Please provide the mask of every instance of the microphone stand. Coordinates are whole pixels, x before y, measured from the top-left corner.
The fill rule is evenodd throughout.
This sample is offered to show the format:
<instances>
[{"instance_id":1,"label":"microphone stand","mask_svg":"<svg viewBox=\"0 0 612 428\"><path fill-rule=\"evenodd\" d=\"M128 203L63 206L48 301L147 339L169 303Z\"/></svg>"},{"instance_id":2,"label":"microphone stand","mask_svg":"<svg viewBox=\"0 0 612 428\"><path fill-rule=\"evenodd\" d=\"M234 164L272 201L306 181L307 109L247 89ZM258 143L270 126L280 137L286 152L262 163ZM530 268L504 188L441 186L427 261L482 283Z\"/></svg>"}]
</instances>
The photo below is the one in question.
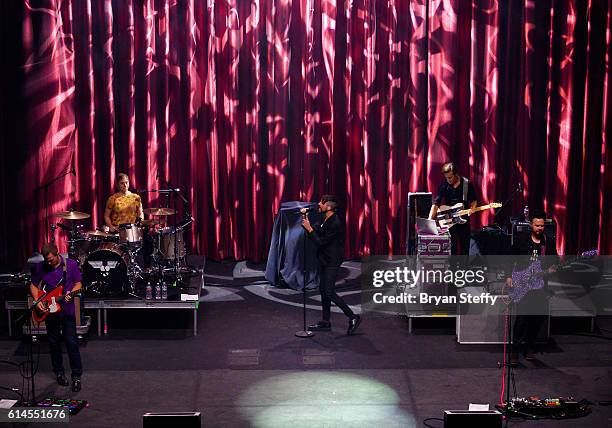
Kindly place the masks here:
<instances>
[{"instance_id":1,"label":"microphone stand","mask_svg":"<svg viewBox=\"0 0 612 428\"><path fill-rule=\"evenodd\" d=\"M28 349L28 359L29 371L31 394L30 400L27 404L31 406L36 406L35 381L35 376L33 354L32 325L31 321L33 312L36 308L37 304L43 300L47 296L48 292L43 292L21 316L17 318L13 323L17 325L21 320L25 318L27 323L30 337Z\"/></svg>"},{"instance_id":2,"label":"microphone stand","mask_svg":"<svg viewBox=\"0 0 612 428\"><path fill-rule=\"evenodd\" d=\"M506 324L505 332L507 336L506 339L506 350L504 356L504 362L498 364L499 368L506 368L506 377L505 381L506 385L505 394L505 403L495 406L506 418L506 422L508 422L511 416L518 413L514 409L511 403L511 388L515 390L514 375L514 368L511 360L512 358L514 344L512 334L513 336L512 322L513 322L511 309L516 303L512 303L507 307L506 314Z\"/></svg>"},{"instance_id":3,"label":"microphone stand","mask_svg":"<svg viewBox=\"0 0 612 428\"><path fill-rule=\"evenodd\" d=\"M515 198L518 193L523 191L523 184L519 183L511 194L502 205L502 206L498 211L494 213L494 219L496 220L500 213L502 213L509 203Z\"/></svg>"},{"instance_id":4,"label":"microphone stand","mask_svg":"<svg viewBox=\"0 0 612 428\"><path fill-rule=\"evenodd\" d=\"M72 173L74 171L71 170L58 176L53 179L52 180L33 189L33 193L35 194L44 189L45 220L45 237L46 237L45 241L49 243L49 230L48 207L48 190L50 186L64 177Z\"/></svg>"},{"instance_id":5,"label":"microphone stand","mask_svg":"<svg viewBox=\"0 0 612 428\"><path fill-rule=\"evenodd\" d=\"M303 321L303 330L295 332L295 337L305 338L309 338L314 336L314 332L307 329L306 322L306 299L307 277L308 272L306 262L306 241L307 239L305 230L302 226L303 242L303 249L302 260L303 264L302 268L303 284ZM306 212L301 214L303 218L307 218L308 212L307 210Z\"/></svg>"}]
</instances>

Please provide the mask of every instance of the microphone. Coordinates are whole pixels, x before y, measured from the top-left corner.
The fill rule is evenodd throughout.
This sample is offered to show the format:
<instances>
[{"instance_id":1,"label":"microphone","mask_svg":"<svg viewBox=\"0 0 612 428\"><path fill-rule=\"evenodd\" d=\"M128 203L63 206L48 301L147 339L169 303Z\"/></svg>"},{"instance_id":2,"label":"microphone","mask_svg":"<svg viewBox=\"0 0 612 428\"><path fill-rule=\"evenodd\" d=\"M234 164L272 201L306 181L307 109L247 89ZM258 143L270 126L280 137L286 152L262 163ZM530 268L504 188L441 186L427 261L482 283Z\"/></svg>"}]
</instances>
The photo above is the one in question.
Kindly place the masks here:
<instances>
[{"instance_id":1,"label":"microphone","mask_svg":"<svg viewBox=\"0 0 612 428\"><path fill-rule=\"evenodd\" d=\"M306 208L302 208L300 209L300 213L304 215L313 210L313 208L307 207Z\"/></svg>"}]
</instances>

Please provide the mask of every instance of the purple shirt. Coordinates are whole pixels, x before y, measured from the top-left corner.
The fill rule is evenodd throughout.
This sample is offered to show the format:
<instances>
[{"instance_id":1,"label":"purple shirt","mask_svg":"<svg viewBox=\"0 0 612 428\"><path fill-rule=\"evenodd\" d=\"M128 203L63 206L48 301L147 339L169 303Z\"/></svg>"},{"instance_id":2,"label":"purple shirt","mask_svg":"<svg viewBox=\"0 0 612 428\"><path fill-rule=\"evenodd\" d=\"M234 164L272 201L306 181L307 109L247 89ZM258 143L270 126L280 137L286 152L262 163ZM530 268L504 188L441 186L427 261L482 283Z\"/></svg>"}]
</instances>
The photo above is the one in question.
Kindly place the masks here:
<instances>
[{"instance_id":1,"label":"purple shirt","mask_svg":"<svg viewBox=\"0 0 612 428\"><path fill-rule=\"evenodd\" d=\"M82 281L82 276L76 261L71 259L67 259L62 256L60 264L55 270L45 262L36 264L32 270L31 282L40 289L46 292L50 292L59 285L64 286L63 295L71 291L75 284ZM75 315L74 299L67 303L63 301L59 315ZM67 261L66 278L66 284L63 283L64 265Z\"/></svg>"}]
</instances>

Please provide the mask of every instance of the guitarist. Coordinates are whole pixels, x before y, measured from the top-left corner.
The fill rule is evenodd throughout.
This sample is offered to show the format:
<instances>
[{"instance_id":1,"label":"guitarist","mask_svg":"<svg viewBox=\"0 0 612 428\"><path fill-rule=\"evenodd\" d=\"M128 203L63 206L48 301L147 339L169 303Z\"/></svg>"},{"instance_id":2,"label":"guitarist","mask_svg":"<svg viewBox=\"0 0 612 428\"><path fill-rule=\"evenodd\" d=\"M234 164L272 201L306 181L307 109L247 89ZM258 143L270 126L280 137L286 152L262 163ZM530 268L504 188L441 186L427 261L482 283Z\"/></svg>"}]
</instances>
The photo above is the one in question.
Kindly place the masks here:
<instances>
[{"instance_id":1,"label":"guitarist","mask_svg":"<svg viewBox=\"0 0 612 428\"><path fill-rule=\"evenodd\" d=\"M437 194L434 199L429 216L430 219L435 219L439 208L443 204L451 206L462 202L465 209L474 209L477 205L477 199L475 190L473 184L467 178L460 176L457 172L456 166L449 161L442 166L442 173L445 179L439 186ZM451 242L451 255L469 255L470 231L469 221L464 224L457 224L450 228Z\"/></svg>"},{"instance_id":2,"label":"guitarist","mask_svg":"<svg viewBox=\"0 0 612 428\"><path fill-rule=\"evenodd\" d=\"M544 277L544 289L531 289L517 304L514 324L513 339L514 348L511 357L511 364L518 364L519 353L524 353L527 360L535 360L535 344L539 330L546 320L544 310L547 306L547 297L545 289L547 282ZM542 259L542 267L545 272L553 273L555 269L553 265L557 255L555 238L547 238L544 232L546 214L541 208L531 211L530 220L531 234L519 235L512 246L512 255L529 256L529 261L525 260L523 264L527 266L519 266L515 263L514 269L522 270L528 267L529 263L542 256L556 256ZM513 286L511 277L506 277L506 286Z\"/></svg>"},{"instance_id":3,"label":"guitarist","mask_svg":"<svg viewBox=\"0 0 612 428\"><path fill-rule=\"evenodd\" d=\"M71 369L72 391L77 392L81 390L82 363L77 340L75 309L74 301L71 294L64 294L64 299L60 304L62 309L57 313L48 315L45 320L49 343L52 365L58 385L68 386L69 382L65 377L61 344L62 332L66 345ZM82 288L82 277L76 261L61 256L55 243L45 243L42 248L41 252L45 260L34 267L31 275L30 293L35 301L45 293L49 292L59 286L63 286L63 293L74 292ZM40 301L37 305L37 310L44 312L50 310Z\"/></svg>"}]
</instances>

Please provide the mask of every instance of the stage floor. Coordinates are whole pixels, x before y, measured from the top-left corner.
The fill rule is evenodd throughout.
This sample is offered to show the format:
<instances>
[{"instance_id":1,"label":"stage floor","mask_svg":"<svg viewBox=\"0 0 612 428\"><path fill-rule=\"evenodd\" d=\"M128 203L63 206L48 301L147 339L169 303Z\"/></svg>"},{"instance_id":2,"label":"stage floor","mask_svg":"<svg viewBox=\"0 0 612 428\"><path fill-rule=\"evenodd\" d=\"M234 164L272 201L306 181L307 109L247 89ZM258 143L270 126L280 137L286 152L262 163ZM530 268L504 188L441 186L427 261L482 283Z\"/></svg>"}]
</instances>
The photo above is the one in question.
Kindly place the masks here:
<instances>
[{"instance_id":1,"label":"stage floor","mask_svg":"<svg viewBox=\"0 0 612 428\"><path fill-rule=\"evenodd\" d=\"M346 319L339 313L333 313L333 331L305 339L296 338L293 333L302 328L301 295L290 290L274 289L267 286L258 267L242 263L209 263L205 271L205 283L198 312L198 336L192 336L190 311L172 310L154 311L122 310L109 318L110 335L98 337L94 328L81 349L85 369L82 391L77 394L55 384L51 370L46 339L40 341L40 370L36 377L37 397L49 395L87 399L91 405L72 418L69 427L141 426L143 412L200 411L205 426L317 427L322 426L383 426L421 427L425 418L442 418L444 409L466 409L470 403L499 403L502 373L497 364L503 358L501 345L462 345L457 343L453 319L418 324L410 335L406 317L390 314L366 314L357 335L346 336ZM542 397L570 395L595 402L612 399L612 347L610 341L588 334L589 322L575 329L586 334L568 333L568 324L557 319L552 326L553 336L533 363L524 362L514 371L518 396L538 395ZM564 421L512 422L535 427L612 427L612 408L594 405L592 414L582 419ZM11 338L3 331L0 359L19 362L26 357L27 344L19 338ZM356 264L346 263L339 284L351 305L359 302ZM0 364L0 385L21 388L22 379L13 367ZM317 292L308 294L308 322L316 322L320 315ZM596 333L610 335L612 320L598 318ZM433 421L432 426L442 426L441 422Z\"/></svg>"}]
</instances>

